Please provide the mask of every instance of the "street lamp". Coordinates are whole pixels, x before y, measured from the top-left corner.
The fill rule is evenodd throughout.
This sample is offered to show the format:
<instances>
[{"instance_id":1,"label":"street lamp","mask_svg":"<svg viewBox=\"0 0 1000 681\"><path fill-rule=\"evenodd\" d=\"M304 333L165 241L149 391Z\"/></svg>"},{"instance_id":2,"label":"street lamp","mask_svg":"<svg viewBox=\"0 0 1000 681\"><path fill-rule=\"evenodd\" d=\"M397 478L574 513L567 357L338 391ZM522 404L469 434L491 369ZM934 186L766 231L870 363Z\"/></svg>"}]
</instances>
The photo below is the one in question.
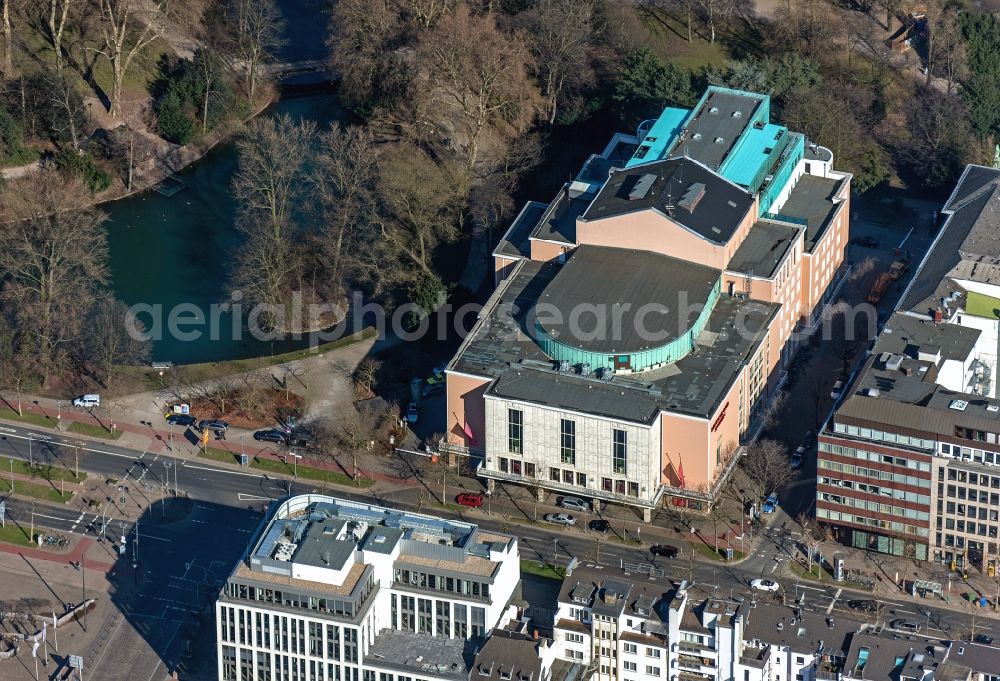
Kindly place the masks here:
<instances>
[{"instance_id":1,"label":"street lamp","mask_svg":"<svg viewBox=\"0 0 1000 681\"><path fill-rule=\"evenodd\" d=\"M290 450L289 455L293 460L293 478L297 480L297 461L303 456L297 454Z\"/></svg>"}]
</instances>

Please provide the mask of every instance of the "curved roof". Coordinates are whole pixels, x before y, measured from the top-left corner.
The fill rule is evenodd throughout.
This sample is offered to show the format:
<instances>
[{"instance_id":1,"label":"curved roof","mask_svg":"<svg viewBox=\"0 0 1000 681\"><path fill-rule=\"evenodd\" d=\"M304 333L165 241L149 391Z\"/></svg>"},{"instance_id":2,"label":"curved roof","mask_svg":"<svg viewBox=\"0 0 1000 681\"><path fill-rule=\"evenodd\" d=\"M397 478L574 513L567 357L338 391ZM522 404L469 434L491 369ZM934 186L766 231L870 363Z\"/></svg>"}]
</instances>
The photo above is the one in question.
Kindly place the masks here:
<instances>
[{"instance_id":1,"label":"curved roof","mask_svg":"<svg viewBox=\"0 0 1000 681\"><path fill-rule=\"evenodd\" d=\"M721 271L647 251L580 245L541 293L535 315L538 325L545 333L565 344L592 352L623 354L664 346L689 331L702 312L721 276Z\"/></svg>"}]
</instances>

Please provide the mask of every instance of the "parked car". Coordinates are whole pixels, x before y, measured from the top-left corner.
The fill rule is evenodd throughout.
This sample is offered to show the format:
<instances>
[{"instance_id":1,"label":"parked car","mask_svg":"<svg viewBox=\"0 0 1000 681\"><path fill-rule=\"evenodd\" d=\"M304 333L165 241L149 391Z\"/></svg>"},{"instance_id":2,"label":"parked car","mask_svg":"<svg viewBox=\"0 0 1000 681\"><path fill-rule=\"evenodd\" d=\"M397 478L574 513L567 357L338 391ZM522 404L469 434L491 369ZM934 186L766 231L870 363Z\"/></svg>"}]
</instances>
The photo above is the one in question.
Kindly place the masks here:
<instances>
[{"instance_id":1,"label":"parked car","mask_svg":"<svg viewBox=\"0 0 1000 681\"><path fill-rule=\"evenodd\" d=\"M484 495L479 493L461 493L456 498L456 502L461 505L473 508L480 508L484 502Z\"/></svg>"},{"instance_id":2,"label":"parked car","mask_svg":"<svg viewBox=\"0 0 1000 681\"><path fill-rule=\"evenodd\" d=\"M830 394L831 399L836 400L840 398L842 394L843 390L843 381L838 380L834 384Z\"/></svg>"},{"instance_id":3,"label":"parked car","mask_svg":"<svg viewBox=\"0 0 1000 681\"><path fill-rule=\"evenodd\" d=\"M889 628L912 633L919 633L921 629L921 625L917 622L916 622L899 618L892 620L889 624Z\"/></svg>"},{"instance_id":4,"label":"parked car","mask_svg":"<svg viewBox=\"0 0 1000 681\"><path fill-rule=\"evenodd\" d=\"M878 248L880 244L878 240L873 237L869 236L864 236L862 237L857 237L851 240L853 244L854 243L861 246L869 248Z\"/></svg>"},{"instance_id":5,"label":"parked car","mask_svg":"<svg viewBox=\"0 0 1000 681\"><path fill-rule=\"evenodd\" d=\"M762 511L765 513L773 513L777 508L779 504L778 497L776 493L771 493L765 500L762 507Z\"/></svg>"},{"instance_id":6,"label":"parked car","mask_svg":"<svg viewBox=\"0 0 1000 681\"><path fill-rule=\"evenodd\" d=\"M169 413L165 417L168 424L170 425L191 426L196 424L197 420L195 416L189 414Z\"/></svg>"},{"instance_id":7,"label":"parked car","mask_svg":"<svg viewBox=\"0 0 1000 681\"><path fill-rule=\"evenodd\" d=\"M775 580L763 578L765 579L755 579L750 582L751 589L755 590L771 592L776 592L780 589L780 585Z\"/></svg>"},{"instance_id":8,"label":"parked car","mask_svg":"<svg viewBox=\"0 0 1000 681\"><path fill-rule=\"evenodd\" d=\"M799 468L802 464L804 460L805 456L806 448L801 445L792 453L790 461L790 465L794 468Z\"/></svg>"},{"instance_id":9,"label":"parked car","mask_svg":"<svg viewBox=\"0 0 1000 681\"><path fill-rule=\"evenodd\" d=\"M595 519L590 521L588 525L589 529L593 530L598 532L605 533L609 532L611 528L609 521L605 519Z\"/></svg>"},{"instance_id":10,"label":"parked car","mask_svg":"<svg viewBox=\"0 0 1000 681\"><path fill-rule=\"evenodd\" d=\"M984 645L992 645L994 640L991 636L984 634L976 634L970 637L970 642L976 643Z\"/></svg>"},{"instance_id":11,"label":"parked car","mask_svg":"<svg viewBox=\"0 0 1000 681\"><path fill-rule=\"evenodd\" d=\"M198 427L201 430L208 430L225 433L228 430L229 426L228 422L220 419L207 419L199 422Z\"/></svg>"},{"instance_id":12,"label":"parked car","mask_svg":"<svg viewBox=\"0 0 1000 681\"><path fill-rule=\"evenodd\" d=\"M567 496L562 496L557 499L557 505L563 508L566 508L582 512L586 512L590 511L590 504L585 500L577 497Z\"/></svg>"},{"instance_id":13,"label":"parked car","mask_svg":"<svg viewBox=\"0 0 1000 681\"><path fill-rule=\"evenodd\" d=\"M576 520L574 516L564 513L553 513L544 515L544 520L551 523L569 526L575 525Z\"/></svg>"},{"instance_id":14,"label":"parked car","mask_svg":"<svg viewBox=\"0 0 1000 681\"><path fill-rule=\"evenodd\" d=\"M417 406L416 402L410 402L407 408L406 417L406 422L413 424L417 423L419 418Z\"/></svg>"},{"instance_id":15,"label":"parked car","mask_svg":"<svg viewBox=\"0 0 1000 681\"><path fill-rule=\"evenodd\" d=\"M663 545L655 544L650 547L649 552L653 555L670 559L674 558L678 555L679 551L676 547L669 545Z\"/></svg>"},{"instance_id":16,"label":"parked car","mask_svg":"<svg viewBox=\"0 0 1000 681\"><path fill-rule=\"evenodd\" d=\"M283 444L287 443L287 436L283 431L275 429L265 429L267 430L256 431L253 436L254 440Z\"/></svg>"},{"instance_id":17,"label":"parked car","mask_svg":"<svg viewBox=\"0 0 1000 681\"><path fill-rule=\"evenodd\" d=\"M100 395L96 394L86 394L74 399L72 403L74 407L92 408L100 406Z\"/></svg>"}]
</instances>

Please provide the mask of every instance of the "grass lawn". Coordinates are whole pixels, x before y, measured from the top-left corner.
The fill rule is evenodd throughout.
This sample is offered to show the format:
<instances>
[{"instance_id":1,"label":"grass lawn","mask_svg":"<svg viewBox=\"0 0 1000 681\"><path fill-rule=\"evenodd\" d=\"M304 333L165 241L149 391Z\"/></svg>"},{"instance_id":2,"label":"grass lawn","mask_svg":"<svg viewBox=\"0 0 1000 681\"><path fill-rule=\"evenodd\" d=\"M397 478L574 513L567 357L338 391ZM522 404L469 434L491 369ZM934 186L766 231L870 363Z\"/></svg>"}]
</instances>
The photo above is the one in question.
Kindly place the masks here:
<instances>
[{"instance_id":1,"label":"grass lawn","mask_svg":"<svg viewBox=\"0 0 1000 681\"><path fill-rule=\"evenodd\" d=\"M14 483L13 494L20 496L58 503L63 503L73 498L73 493L69 490L64 496L60 492L57 484L55 489L48 484L31 483L15 479ZM11 479L0 478L0 494L11 491Z\"/></svg>"},{"instance_id":2,"label":"grass lawn","mask_svg":"<svg viewBox=\"0 0 1000 681\"><path fill-rule=\"evenodd\" d=\"M27 530L23 530L16 524L10 521L6 521L6 526L0 529L0 542L25 546L31 546L33 544L27 535Z\"/></svg>"},{"instance_id":3,"label":"grass lawn","mask_svg":"<svg viewBox=\"0 0 1000 681\"><path fill-rule=\"evenodd\" d=\"M19 474L56 482L63 480L72 483L81 482L88 477L82 470L78 479L73 470L53 466L49 464L31 467L28 462L18 459L13 459L6 457L0 457L0 475L11 470L11 464L13 460L13 473Z\"/></svg>"},{"instance_id":4,"label":"grass lawn","mask_svg":"<svg viewBox=\"0 0 1000 681\"><path fill-rule=\"evenodd\" d=\"M374 484L374 480L360 476L356 481L344 473L300 465L297 468L298 478L340 485L367 488ZM296 468L279 460L252 458L250 464L250 468L287 475L291 475L296 472ZM239 463L239 454L219 448L208 447L198 454L201 457L225 463Z\"/></svg>"},{"instance_id":5,"label":"grass lawn","mask_svg":"<svg viewBox=\"0 0 1000 681\"><path fill-rule=\"evenodd\" d=\"M96 424L73 422L68 429L71 432L84 435L112 440L116 440L121 437L122 431L116 429L113 433L102 426Z\"/></svg>"},{"instance_id":6,"label":"grass lawn","mask_svg":"<svg viewBox=\"0 0 1000 681\"><path fill-rule=\"evenodd\" d=\"M54 420L33 412L24 411L23 416L18 414L17 411L4 407L0 409L0 419L4 419L17 421L41 427L49 428L53 428L55 424Z\"/></svg>"},{"instance_id":7,"label":"grass lawn","mask_svg":"<svg viewBox=\"0 0 1000 681\"><path fill-rule=\"evenodd\" d=\"M718 552L711 546L707 545L702 542L692 542L691 544L697 553L711 560L725 561L725 546L720 545ZM743 552L733 549L733 561L742 559L744 556Z\"/></svg>"},{"instance_id":8,"label":"grass lawn","mask_svg":"<svg viewBox=\"0 0 1000 681\"><path fill-rule=\"evenodd\" d=\"M556 580L562 580L565 576L565 568L558 566L554 568L548 564L544 564L538 561L524 560L520 560L520 566L521 572L545 578Z\"/></svg>"}]
</instances>

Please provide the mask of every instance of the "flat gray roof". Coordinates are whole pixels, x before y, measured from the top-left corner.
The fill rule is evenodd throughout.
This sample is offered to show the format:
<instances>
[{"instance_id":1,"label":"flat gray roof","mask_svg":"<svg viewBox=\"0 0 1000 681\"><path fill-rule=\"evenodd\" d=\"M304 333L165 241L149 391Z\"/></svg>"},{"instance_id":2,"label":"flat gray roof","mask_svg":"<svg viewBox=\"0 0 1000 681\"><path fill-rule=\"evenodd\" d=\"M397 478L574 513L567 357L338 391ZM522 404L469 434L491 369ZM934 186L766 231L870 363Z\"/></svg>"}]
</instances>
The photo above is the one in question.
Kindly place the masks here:
<instances>
[{"instance_id":1,"label":"flat gray roof","mask_svg":"<svg viewBox=\"0 0 1000 681\"><path fill-rule=\"evenodd\" d=\"M474 644L470 640L429 635L391 629L383 629L375 638L374 642L365 656L366 665L461 681L467 681L474 654Z\"/></svg>"},{"instance_id":2,"label":"flat gray roof","mask_svg":"<svg viewBox=\"0 0 1000 681\"><path fill-rule=\"evenodd\" d=\"M834 197L839 193L843 180L807 175L802 175L791 191L787 200L778 211L780 216L786 216L806 221L805 250L810 253L823 234L840 201L835 202Z\"/></svg>"},{"instance_id":3,"label":"flat gray roof","mask_svg":"<svg viewBox=\"0 0 1000 681\"><path fill-rule=\"evenodd\" d=\"M609 384L620 389L600 392L603 399L598 412L624 419L642 418L641 423L648 422L641 414L649 411L636 408L635 401L642 390L661 409L705 417L712 414L738 374L741 366L756 349L764 336L770 320L781 306L775 304L739 300L722 295L718 300L705 328L697 340L697 351L668 366L633 374L617 374ZM450 365L451 370L495 380L510 371L529 368L537 373L521 382L509 376L498 390L509 398L547 404L550 395L566 404L585 399L589 408L595 408L581 392L599 390L595 384L605 384L597 378L583 377L572 372L560 373L555 362L544 353L526 328L525 323L541 293L559 270L558 264L524 260L513 275L504 282L484 309L481 323L466 340ZM743 332L736 332L732 322L739 318L744 322ZM556 388L555 380L567 383Z\"/></svg>"},{"instance_id":4,"label":"flat gray roof","mask_svg":"<svg viewBox=\"0 0 1000 681\"><path fill-rule=\"evenodd\" d=\"M594 220L646 210L655 210L711 242L721 244L727 242L753 205L753 197L741 187L731 183L704 165L685 157L675 157L613 172L583 215L583 220Z\"/></svg>"},{"instance_id":5,"label":"flat gray roof","mask_svg":"<svg viewBox=\"0 0 1000 681\"><path fill-rule=\"evenodd\" d=\"M790 224L762 220L755 223L729 262L728 270L765 278L770 278L785 255L797 239L800 228Z\"/></svg>"},{"instance_id":6,"label":"flat gray roof","mask_svg":"<svg viewBox=\"0 0 1000 681\"><path fill-rule=\"evenodd\" d=\"M589 206L591 197L587 195L572 197L566 184L550 203L530 233L530 238L557 242L572 245L576 245L576 220Z\"/></svg>"},{"instance_id":7,"label":"flat gray roof","mask_svg":"<svg viewBox=\"0 0 1000 681\"><path fill-rule=\"evenodd\" d=\"M529 239L531 232L538 223L548 206L542 202L530 201L522 209L504 236L499 242L494 251L497 254L516 258L523 257L530 257L530 246Z\"/></svg>"},{"instance_id":8,"label":"flat gray roof","mask_svg":"<svg viewBox=\"0 0 1000 681\"><path fill-rule=\"evenodd\" d=\"M332 517L310 523L293 557L293 562L324 568L338 570L342 568L353 554L356 547L353 542L336 540L337 536L347 523L344 519Z\"/></svg>"},{"instance_id":9,"label":"flat gray roof","mask_svg":"<svg viewBox=\"0 0 1000 681\"><path fill-rule=\"evenodd\" d=\"M715 171L719 168L747 126L755 111L762 104L763 98L729 92L716 91L710 92L701 109L695 112L686 125L686 134L679 138L671 152L676 155L683 154L699 161Z\"/></svg>"},{"instance_id":10,"label":"flat gray roof","mask_svg":"<svg viewBox=\"0 0 1000 681\"><path fill-rule=\"evenodd\" d=\"M846 636L862 627L862 623L836 614L828 615L794 607L759 603L755 607L743 606L739 611L745 616L744 641L758 640L764 643L785 646L797 653L816 653L821 645L825 654L842 656L845 651ZM833 627L828 623L828 619L833 622Z\"/></svg>"},{"instance_id":11,"label":"flat gray roof","mask_svg":"<svg viewBox=\"0 0 1000 681\"><path fill-rule=\"evenodd\" d=\"M562 343L593 352L612 354L626 354L663 346L688 333L702 311L712 290L718 285L721 271L647 251L580 245L570 256L541 294L538 303L553 306L559 311L558 318L540 309L537 321L545 332ZM594 314L576 312L588 309L594 310Z\"/></svg>"},{"instance_id":12,"label":"flat gray roof","mask_svg":"<svg viewBox=\"0 0 1000 681\"><path fill-rule=\"evenodd\" d=\"M948 216L933 246L925 257L900 303L900 308L926 315L943 306L942 299L954 293L964 295L965 291L954 279L964 279L989 283L1000 283L1000 174L1000 170L969 165L942 211Z\"/></svg>"}]
</instances>

